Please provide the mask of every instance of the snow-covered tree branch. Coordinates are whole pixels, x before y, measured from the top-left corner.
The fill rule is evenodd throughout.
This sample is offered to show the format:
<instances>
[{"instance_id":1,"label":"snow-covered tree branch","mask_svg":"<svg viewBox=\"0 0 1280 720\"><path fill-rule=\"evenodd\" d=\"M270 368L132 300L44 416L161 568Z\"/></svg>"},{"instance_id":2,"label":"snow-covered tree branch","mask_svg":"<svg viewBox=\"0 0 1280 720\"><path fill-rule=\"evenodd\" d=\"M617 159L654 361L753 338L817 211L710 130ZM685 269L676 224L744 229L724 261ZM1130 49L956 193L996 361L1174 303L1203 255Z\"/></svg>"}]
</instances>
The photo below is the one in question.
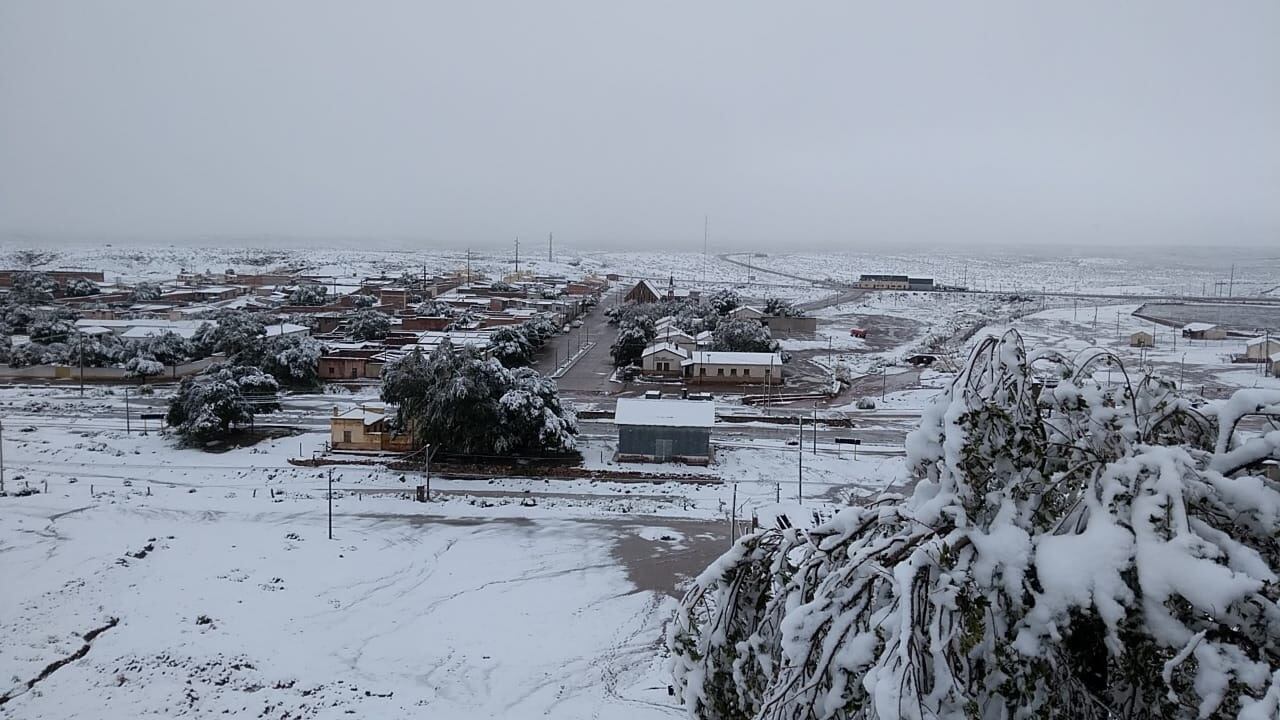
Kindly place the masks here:
<instances>
[{"instance_id":1,"label":"snow-covered tree branch","mask_svg":"<svg viewBox=\"0 0 1280 720\"><path fill-rule=\"evenodd\" d=\"M743 538L696 580L679 610L668 637L674 679L692 717L704 718L1237 718L1251 720L1280 717L1280 616L1278 580L1280 492L1275 483L1248 473L1249 462L1276 455L1277 443L1235 438L1239 413L1271 410L1280 395L1237 397L1219 405L1196 405L1156 376L1129 377L1112 354L1091 351L1069 359L1052 352L1028 356L1018 334L982 340L952 387L930 407L907 441L910 493L847 509L812 531L769 529ZM1120 368L1122 383L1110 387L1093 379L1102 362Z\"/></svg>"}]
</instances>

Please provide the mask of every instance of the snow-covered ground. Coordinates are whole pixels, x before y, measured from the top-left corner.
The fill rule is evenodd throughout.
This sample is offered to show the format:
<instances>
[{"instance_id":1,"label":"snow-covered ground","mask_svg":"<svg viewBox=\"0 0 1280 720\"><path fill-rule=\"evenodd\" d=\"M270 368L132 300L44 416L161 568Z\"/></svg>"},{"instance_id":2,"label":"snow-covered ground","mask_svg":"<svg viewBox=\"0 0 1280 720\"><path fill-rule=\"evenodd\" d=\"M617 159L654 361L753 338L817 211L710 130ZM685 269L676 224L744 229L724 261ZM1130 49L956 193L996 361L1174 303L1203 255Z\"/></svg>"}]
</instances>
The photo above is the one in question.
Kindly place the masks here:
<instances>
[{"instance_id":1,"label":"snow-covered ground","mask_svg":"<svg viewBox=\"0 0 1280 720\"><path fill-rule=\"evenodd\" d=\"M320 446L324 433L307 433L216 454L177 448L162 434L123 433L121 420L100 413L118 406L120 397L101 391L69 400L65 389L8 389L4 444L7 489L41 489L32 496L0 498L0 557L7 580L0 585L0 691L0 718L37 718L248 715L270 717L668 717L681 713L668 696L660 641L681 585L727 547L735 486L738 518L769 517L796 498L797 447L778 442L724 444L712 468L669 467L670 474L720 478L724 484L626 483L580 480L431 480L432 503L420 504L409 499L422 476L366 466L334 467L333 540L327 539L327 468L295 467L287 459ZM857 462L823 442L816 455L805 446L805 512L828 512L849 498L876 492L901 472L901 457L862 453ZM656 466L612 464L612 440L588 438L583 447L589 466L654 472ZM25 688L50 665L87 647L85 654ZM75 414L92 412L96 418L76 422ZM82 636L105 626L89 643Z\"/></svg>"}]
</instances>

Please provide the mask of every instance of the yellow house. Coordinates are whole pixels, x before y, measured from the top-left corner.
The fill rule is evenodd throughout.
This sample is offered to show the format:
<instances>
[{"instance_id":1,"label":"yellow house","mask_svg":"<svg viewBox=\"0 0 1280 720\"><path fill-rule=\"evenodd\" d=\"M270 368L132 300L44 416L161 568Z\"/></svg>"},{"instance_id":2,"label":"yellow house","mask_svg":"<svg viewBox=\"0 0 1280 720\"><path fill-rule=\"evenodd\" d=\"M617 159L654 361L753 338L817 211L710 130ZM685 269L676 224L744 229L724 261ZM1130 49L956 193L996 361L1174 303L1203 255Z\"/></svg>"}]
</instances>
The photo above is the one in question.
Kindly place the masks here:
<instances>
[{"instance_id":1,"label":"yellow house","mask_svg":"<svg viewBox=\"0 0 1280 720\"><path fill-rule=\"evenodd\" d=\"M1151 333L1144 331L1139 331L1132 334L1130 338L1130 346L1135 347L1152 347L1154 344L1154 339Z\"/></svg>"},{"instance_id":2,"label":"yellow house","mask_svg":"<svg viewBox=\"0 0 1280 720\"><path fill-rule=\"evenodd\" d=\"M331 420L331 448L341 451L406 452L416 449L416 444L410 435L390 432L388 422L389 418L386 406L381 403L367 403L342 413L335 407Z\"/></svg>"}]
</instances>

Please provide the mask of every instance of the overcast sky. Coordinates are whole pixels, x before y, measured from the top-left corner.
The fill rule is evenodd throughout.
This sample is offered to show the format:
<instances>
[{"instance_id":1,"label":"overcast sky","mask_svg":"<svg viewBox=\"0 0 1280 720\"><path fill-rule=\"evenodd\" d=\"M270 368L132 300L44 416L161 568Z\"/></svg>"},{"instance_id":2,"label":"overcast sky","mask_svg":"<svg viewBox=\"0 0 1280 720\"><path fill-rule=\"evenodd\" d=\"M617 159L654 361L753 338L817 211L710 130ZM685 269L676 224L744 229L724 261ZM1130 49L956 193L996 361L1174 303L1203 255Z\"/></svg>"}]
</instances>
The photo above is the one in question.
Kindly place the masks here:
<instances>
[{"instance_id":1,"label":"overcast sky","mask_svg":"<svg viewBox=\"0 0 1280 720\"><path fill-rule=\"evenodd\" d=\"M507 243L516 234L544 241L548 230L577 247L702 247L703 215L710 214L713 247L856 248L890 245L1190 243L1280 243L1280 3L1273 0L1080 2L768 2L612 1L424 2L3 0L0 4L0 234L173 240L268 237L418 241L440 247Z\"/></svg>"}]
</instances>

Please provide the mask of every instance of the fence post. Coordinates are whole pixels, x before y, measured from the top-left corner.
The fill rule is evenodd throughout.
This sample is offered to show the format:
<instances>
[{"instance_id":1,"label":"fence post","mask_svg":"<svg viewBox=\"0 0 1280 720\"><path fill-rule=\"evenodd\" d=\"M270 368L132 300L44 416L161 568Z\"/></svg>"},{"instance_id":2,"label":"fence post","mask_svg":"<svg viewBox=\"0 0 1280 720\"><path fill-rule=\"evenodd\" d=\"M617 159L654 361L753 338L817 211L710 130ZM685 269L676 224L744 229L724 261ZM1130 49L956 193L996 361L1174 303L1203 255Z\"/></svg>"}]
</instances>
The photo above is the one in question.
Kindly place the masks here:
<instances>
[{"instance_id":1,"label":"fence post","mask_svg":"<svg viewBox=\"0 0 1280 720\"><path fill-rule=\"evenodd\" d=\"M425 485L418 485L416 488L416 501L422 503L420 502L425 502Z\"/></svg>"}]
</instances>

